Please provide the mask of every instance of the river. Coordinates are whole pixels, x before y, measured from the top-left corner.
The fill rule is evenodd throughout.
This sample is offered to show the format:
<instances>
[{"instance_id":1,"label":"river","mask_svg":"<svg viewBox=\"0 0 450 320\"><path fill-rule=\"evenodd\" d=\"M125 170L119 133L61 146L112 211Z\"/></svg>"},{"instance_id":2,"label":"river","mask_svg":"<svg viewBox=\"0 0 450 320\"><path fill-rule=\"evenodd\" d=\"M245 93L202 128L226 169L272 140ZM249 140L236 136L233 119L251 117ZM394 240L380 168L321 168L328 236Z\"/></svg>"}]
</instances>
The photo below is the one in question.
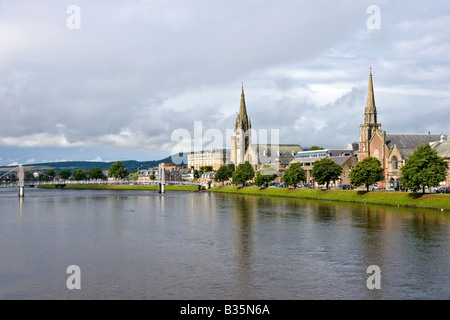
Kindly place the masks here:
<instances>
[{"instance_id":1,"label":"river","mask_svg":"<svg viewBox=\"0 0 450 320\"><path fill-rule=\"evenodd\" d=\"M203 192L167 192L162 195L154 191L50 190L26 188L24 198L20 199L16 189L0 189L0 299L281 299L293 300L310 299L450 299L450 214L446 212L393 207L268 197L234 195ZM367 280L376 275L381 288L369 289ZM81 285L79 289L68 289L68 278ZM377 275L368 271L370 265L380 269ZM68 272L68 266L78 266L78 272Z\"/></svg>"}]
</instances>

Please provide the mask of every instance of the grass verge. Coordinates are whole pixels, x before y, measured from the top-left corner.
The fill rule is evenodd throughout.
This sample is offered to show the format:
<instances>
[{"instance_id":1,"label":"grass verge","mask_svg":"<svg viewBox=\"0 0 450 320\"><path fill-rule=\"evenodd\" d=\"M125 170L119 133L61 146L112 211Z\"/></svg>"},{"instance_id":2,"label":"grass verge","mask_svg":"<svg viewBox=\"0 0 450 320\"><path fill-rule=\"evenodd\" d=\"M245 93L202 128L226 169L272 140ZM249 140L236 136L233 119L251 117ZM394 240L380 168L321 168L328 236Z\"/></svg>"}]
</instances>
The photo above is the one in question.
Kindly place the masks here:
<instances>
[{"instance_id":1,"label":"grass verge","mask_svg":"<svg viewBox=\"0 0 450 320\"><path fill-rule=\"evenodd\" d=\"M421 208L450 210L450 194L427 194L404 192L374 191L370 192L351 190L333 190L311 189L266 188L252 187L244 187L246 188L232 186L226 187L216 187L208 191L214 192L257 195L268 196L293 197L298 198L320 200L328 200L370 204L376 204L400 206Z\"/></svg>"},{"instance_id":2,"label":"grass verge","mask_svg":"<svg viewBox=\"0 0 450 320\"><path fill-rule=\"evenodd\" d=\"M67 185L62 189L78 189L101 190L151 190L158 191L158 186L128 185ZM195 186L166 186L165 189L167 191L197 191L199 187ZM59 188L55 185L40 185L39 188L52 189L56 189Z\"/></svg>"}]
</instances>

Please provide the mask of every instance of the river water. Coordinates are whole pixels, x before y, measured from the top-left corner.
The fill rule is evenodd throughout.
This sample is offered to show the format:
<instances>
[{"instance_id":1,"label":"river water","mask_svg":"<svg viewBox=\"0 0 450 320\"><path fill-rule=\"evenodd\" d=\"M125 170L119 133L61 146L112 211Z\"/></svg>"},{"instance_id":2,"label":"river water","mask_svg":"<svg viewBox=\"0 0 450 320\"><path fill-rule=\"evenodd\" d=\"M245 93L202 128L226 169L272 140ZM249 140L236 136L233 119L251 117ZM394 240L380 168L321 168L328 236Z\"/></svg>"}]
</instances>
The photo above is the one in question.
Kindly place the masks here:
<instances>
[{"instance_id":1,"label":"river water","mask_svg":"<svg viewBox=\"0 0 450 320\"><path fill-rule=\"evenodd\" d=\"M19 199L17 189L0 189L0 299L285 299L289 300L312 299L450 299L450 216L448 212L291 199L192 192L167 192L163 195L153 191L55 190L27 188L23 199ZM374 276L378 277L380 289L368 289L368 279L373 283ZM81 285L81 289L69 289L66 282L70 278ZM372 265L379 267L380 274L367 273L367 268ZM79 272L66 272L71 265L79 266Z\"/></svg>"}]
</instances>

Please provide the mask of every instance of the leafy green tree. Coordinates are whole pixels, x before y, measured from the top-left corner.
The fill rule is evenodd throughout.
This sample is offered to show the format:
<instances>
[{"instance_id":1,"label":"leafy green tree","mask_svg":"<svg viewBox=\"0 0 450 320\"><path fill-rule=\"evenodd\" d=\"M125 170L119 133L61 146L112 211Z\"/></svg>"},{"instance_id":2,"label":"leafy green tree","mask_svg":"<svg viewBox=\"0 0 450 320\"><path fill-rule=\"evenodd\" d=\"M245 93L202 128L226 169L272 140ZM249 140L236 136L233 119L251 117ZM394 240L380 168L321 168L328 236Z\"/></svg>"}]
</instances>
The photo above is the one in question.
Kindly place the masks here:
<instances>
[{"instance_id":1,"label":"leafy green tree","mask_svg":"<svg viewBox=\"0 0 450 320\"><path fill-rule=\"evenodd\" d=\"M228 180L232 177L233 172L231 170L229 166L223 165L217 170L213 179L219 182L224 182Z\"/></svg>"},{"instance_id":2,"label":"leafy green tree","mask_svg":"<svg viewBox=\"0 0 450 320\"><path fill-rule=\"evenodd\" d=\"M209 165L205 165L207 166L201 166L200 169L202 173L209 172L213 171L213 166Z\"/></svg>"},{"instance_id":3,"label":"leafy green tree","mask_svg":"<svg viewBox=\"0 0 450 320\"><path fill-rule=\"evenodd\" d=\"M255 184L258 186L262 186L269 183L275 179L276 179L277 175L277 170L268 164L267 166L265 166L255 173Z\"/></svg>"},{"instance_id":4,"label":"leafy green tree","mask_svg":"<svg viewBox=\"0 0 450 320\"><path fill-rule=\"evenodd\" d=\"M59 173L59 177L64 180L67 180L71 175L71 171L68 169L62 169Z\"/></svg>"},{"instance_id":5,"label":"leafy green tree","mask_svg":"<svg viewBox=\"0 0 450 320\"><path fill-rule=\"evenodd\" d=\"M153 174L151 174L150 177L151 180L155 180L156 178L157 177Z\"/></svg>"},{"instance_id":6,"label":"leafy green tree","mask_svg":"<svg viewBox=\"0 0 450 320\"><path fill-rule=\"evenodd\" d=\"M55 170L51 169L49 170L44 172L40 174L39 175L38 180L41 181L53 181L56 176L56 174Z\"/></svg>"},{"instance_id":7,"label":"leafy green tree","mask_svg":"<svg viewBox=\"0 0 450 320\"><path fill-rule=\"evenodd\" d=\"M243 187L247 181L253 179L254 175L255 177L255 172L253 168L249 163L247 160L244 164L239 164L234 172L233 171L232 178L233 184L237 185L242 183Z\"/></svg>"},{"instance_id":8,"label":"leafy green tree","mask_svg":"<svg viewBox=\"0 0 450 320\"><path fill-rule=\"evenodd\" d=\"M312 173L311 173L315 181L319 184L326 184L326 189L328 189L330 181L335 181L339 178L342 173L342 167L329 158L324 158L314 162Z\"/></svg>"},{"instance_id":9,"label":"leafy green tree","mask_svg":"<svg viewBox=\"0 0 450 320\"><path fill-rule=\"evenodd\" d=\"M129 175L128 174L128 173L124 166L123 162L118 161L113 164L110 167L108 171L109 176L117 179L118 178L122 179Z\"/></svg>"},{"instance_id":10,"label":"leafy green tree","mask_svg":"<svg viewBox=\"0 0 450 320\"><path fill-rule=\"evenodd\" d=\"M235 171L235 167L234 163L231 163L227 165L229 169L232 173Z\"/></svg>"},{"instance_id":11,"label":"leafy green tree","mask_svg":"<svg viewBox=\"0 0 450 320\"><path fill-rule=\"evenodd\" d=\"M45 174L52 178L53 181L53 178L55 178L57 174L54 169L51 169L45 172Z\"/></svg>"},{"instance_id":12,"label":"leafy green tree","mask_svg":"<svg viewBox=\"0 0 450 320\"><path fill-rule=\"evenodd\" d=\"M282 181L288 186L293 184L296 189L296 185L302 181L306 181L307 176L305 171L302 167L301 163L297 162L290 164L288 168L283 172Z\"/></svg>"},{"instance_id":13,"label":"leafy green tree","mask_svg":"<svg viewBox=\"0 0 450 320\"><path fill-rule=\"evenodd\" d=\"M35 178L33 172L29 171L26 171L25 174L25 180L35 180ZM1 172L0 174L1 176Z\"/></svg>"},{"instance_id":14,"label":"leafy green tree","mask_svg":"<svg viewBox=\"0 0 450 320\"><path fill-rule=\"evenodd\" d=\"M401 177L403 186L408 188L415 192L421 188L422 188L422 193L425 193L425 187L437 187L441 181L445 181L448 168L448 163L441 157L437 156L437 151L432 149L429 145L423 145L418 147L408 159L405 164L400 170L402 175Z\"/></svg>"},{"instance_id":15,"label":"leafy green tree","mask_svg":"<svg viewBox=\"0 0 450 320\"><path fill-rule=\"evenodd\" d=\"M309 151L320 150L324 150L324 148L317 146L312 146L309 150Z\"/></svg>"},{"instance_id":16,"label":"leafy green tree","mask_svg":"<svg viewBox=\"0 0 450 320\"><path fill-rule=\"evenodd\" d=\"M196 170L198 169L194 170L194 179L199 179L200 178L200 174L198 170Z\"/></svg>"},{"instance_id":17,"label":"leafy green tree","mask_svg":"<svg viewBox=\"0 0 450 320\"><path fill-rule=\"evenodd\" d=\"M88 175L90 179L104 179L105 177L102 170L98 167L94 167L93 169L88 172Z\"/></svg>"},{"instance_id":18,"label":"leafy green tree","mask_svg":"<svg viewBox=\"0 0 450 320\"><path fill-rule=\"evenodd\" d=\"M130 173L128 176L130 180L136 181L138 178L138 172L134 172L136 173Z\"/></svg>"},{"instance_id":19,"label":"leafy green tree","mask_svg":"<svg viewBox=\"0 0 450 320\"><path fill-rule=\"evenodd\" d=\"M74 179L75 180L79 181L82 180L86 180L87 178L87 172L85 170L81 169L78 169L74 170L72 175Z\"/></svg>"},{"instance_id":20,"label":"leafy green tree","mask_svg":"<svg viewBox=\"0 0 450 320\"><path fill-rule=\"evenodd\" d=\"M381 163L377 158L373 157L366 157L361 161L356 164L350 171L350 183L355 186L365 185L367 191L369 191L369 186L383 180L384 176L383 169Z\"/></svg>"},{"instance_id":21,"label":"leafy green tree","mask_svg":"<svg viewBox=\"0 0 450 320\"><path fill-rule=\"evenodd\" d=\"M49 172L47 171L45 172L43 172L39 174L38 179L40 181L52 181L53 179L53 177L52 176L47 174Z\"/></svg>"}]
</instances>

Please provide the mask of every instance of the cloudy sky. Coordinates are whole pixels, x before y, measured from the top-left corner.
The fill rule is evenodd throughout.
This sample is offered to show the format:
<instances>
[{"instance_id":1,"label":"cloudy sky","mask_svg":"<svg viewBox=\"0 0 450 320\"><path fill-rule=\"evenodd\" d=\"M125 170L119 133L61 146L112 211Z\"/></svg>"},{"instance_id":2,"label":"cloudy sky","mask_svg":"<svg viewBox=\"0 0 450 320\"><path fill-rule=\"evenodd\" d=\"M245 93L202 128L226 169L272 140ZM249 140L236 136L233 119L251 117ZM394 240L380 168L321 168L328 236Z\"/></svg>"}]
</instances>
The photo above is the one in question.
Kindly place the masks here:
<instances>
[{"instance_id":1,"label":"cloudy sky","mask_svg":"<svg viewBox=\"0 0 450 320\"><path fill-rule=\"evenodd\" d=\"M127 0L0 0L0 165L66 160L156 160L171 154L181 138L176 138L179 132L190 133L194 139L211 130L224 133L233 128L240 101L241 85L243 81L248 112L255 130L278 130L280 143L299 143L305 148L315 145L332 148L357 141L365 104L369 71L372 66L378 119L388 133L435 133L450 132L450 5L448 1L395 1L325 0L311 1L289 0Z\"/></svg>"}]
</instances>

